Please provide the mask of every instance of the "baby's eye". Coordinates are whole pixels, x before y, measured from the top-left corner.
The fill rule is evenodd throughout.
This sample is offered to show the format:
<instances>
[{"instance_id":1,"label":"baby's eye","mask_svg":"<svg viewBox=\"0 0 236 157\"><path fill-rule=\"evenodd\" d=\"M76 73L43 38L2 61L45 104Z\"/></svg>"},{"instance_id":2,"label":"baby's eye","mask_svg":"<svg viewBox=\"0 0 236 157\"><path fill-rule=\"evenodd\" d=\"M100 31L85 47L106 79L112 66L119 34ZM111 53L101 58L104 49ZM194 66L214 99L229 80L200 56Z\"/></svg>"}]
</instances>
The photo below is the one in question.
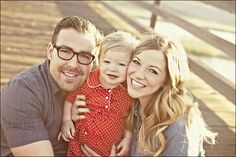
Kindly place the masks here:
<instances>
[{"instance_id":1,"label":"baby's eye","mask_svg":"<svg viewBox=\"0 0 236 157\"><path fill-rule=\"evenodd\" d=\"M127 65L123 63L119 63L120 66L125 66Z\"/></svg>"}]
</instances>

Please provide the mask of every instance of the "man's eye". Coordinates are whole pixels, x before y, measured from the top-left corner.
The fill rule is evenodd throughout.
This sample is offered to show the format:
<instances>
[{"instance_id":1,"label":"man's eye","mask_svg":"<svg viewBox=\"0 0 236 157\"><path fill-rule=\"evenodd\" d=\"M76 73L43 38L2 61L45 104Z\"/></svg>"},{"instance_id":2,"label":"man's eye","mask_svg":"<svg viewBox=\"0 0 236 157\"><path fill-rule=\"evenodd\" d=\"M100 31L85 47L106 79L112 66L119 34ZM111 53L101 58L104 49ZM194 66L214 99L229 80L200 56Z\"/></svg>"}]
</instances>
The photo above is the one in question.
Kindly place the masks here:
<instances>
[{"instance_id":1,"label":"man's eye","mask_svg":"<svg viewBox=\"0 0 236 157\"><path fill-rule=\"evenodd\" d=\"M79 57L81 57L81 58L90 60L91 58L92 57L86 54L80 54Z\"/></svg>"},{"instance_id":2,"label":"man's eye","mask_svg":"<svg viewBox=\"0 0 236 157\"><path fill-rule=\"evenodd\" d=\"M69 50L65 49L60 49L61 54L62 53L69 54L73 53Z\"/></svg>"}]
</instances>

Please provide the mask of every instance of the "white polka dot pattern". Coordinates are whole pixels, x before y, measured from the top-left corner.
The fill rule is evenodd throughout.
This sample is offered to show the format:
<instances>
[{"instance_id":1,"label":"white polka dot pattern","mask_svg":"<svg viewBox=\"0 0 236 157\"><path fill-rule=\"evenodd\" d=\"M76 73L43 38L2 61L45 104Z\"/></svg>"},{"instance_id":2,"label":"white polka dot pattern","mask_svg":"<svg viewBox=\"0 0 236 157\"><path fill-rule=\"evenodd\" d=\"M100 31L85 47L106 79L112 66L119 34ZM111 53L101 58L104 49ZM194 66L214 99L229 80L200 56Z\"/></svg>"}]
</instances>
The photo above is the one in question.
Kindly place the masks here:
<instances>
[{"instance_id":1,"label":"white polka dot pattern","mask_svg":"<svg viewBox=\"0 0 236 157\"><path fill-rule=\"evenodd\" d=\"M124 89L121 85L115 88L111 89L104 89L101 85L99 81L99 70L94 70L96 71L91 72L86 82L73 92L67 96L66 101L73 103L75 100L77 95L82 94L86 96L86 102L89 108L92 112L86 114L86 120L81 120L76 123L76 134L74 140L71 140L69 145L68 156L81 156L83 155L80 149L80 144L86 144L98 153L104 156L109 156L111 148L114 143L119 143L121 139L124 128L124 119L127 114L132 103L132 98L128 94L127 90Z\"/></svg>"}]
</instances>

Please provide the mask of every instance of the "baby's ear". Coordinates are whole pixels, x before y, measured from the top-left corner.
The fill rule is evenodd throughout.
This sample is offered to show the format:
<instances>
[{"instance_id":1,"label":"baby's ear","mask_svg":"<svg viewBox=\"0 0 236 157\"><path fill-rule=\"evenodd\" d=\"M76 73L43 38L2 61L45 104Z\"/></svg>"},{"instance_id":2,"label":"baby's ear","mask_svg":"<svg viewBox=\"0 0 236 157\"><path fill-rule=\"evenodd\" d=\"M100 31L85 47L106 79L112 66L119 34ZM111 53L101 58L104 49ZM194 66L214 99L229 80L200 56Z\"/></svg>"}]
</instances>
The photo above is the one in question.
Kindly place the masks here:
<instances>
[{"instance_id":1,"label":"baby's ear","mask_svg":"<svg viewBox=\"0 0 236 157\"><path fill-rule=\"evenodd\" d=\"M47 57L50 61L52 57L52 53L54 48L51 42L50 42L47 47Z\"/></svg>"}]
</instances>

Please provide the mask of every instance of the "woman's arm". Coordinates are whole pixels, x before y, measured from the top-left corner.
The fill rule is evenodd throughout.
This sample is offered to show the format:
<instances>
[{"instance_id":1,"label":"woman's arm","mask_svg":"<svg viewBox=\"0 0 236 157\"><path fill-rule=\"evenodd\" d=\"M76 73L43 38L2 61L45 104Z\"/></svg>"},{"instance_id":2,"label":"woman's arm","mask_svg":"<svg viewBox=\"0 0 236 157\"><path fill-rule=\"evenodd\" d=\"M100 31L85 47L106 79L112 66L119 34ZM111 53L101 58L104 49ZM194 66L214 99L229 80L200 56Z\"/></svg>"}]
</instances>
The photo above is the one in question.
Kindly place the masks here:
<instances>
[{"instance_id":1,"label":"woman's arm","mask_svg":"<svg viewBox=\"0 0 236 157\"><path fill-rule=\"evenodd\" d=\"M120 143L118 144L117 149L118 151L117 156L124 156L128 155L131 141L132 135L132 133L128 130L124 130L123 137Z\"/></svg>"},{"instance_id":2,"label":"woman's arm","mask_svg":"<svg viewBox=\"0 0 236 157\"><path fill-rule=\"evenodd\" d=\"M81 149L82 151L85 155L86 156L93 156L100 157L102 156L98 154L86 145L81 145ZM111 152L109 156L114 157L116 156L116 147L113 143L112 147Z\"/></svg>"}]
</instances>

